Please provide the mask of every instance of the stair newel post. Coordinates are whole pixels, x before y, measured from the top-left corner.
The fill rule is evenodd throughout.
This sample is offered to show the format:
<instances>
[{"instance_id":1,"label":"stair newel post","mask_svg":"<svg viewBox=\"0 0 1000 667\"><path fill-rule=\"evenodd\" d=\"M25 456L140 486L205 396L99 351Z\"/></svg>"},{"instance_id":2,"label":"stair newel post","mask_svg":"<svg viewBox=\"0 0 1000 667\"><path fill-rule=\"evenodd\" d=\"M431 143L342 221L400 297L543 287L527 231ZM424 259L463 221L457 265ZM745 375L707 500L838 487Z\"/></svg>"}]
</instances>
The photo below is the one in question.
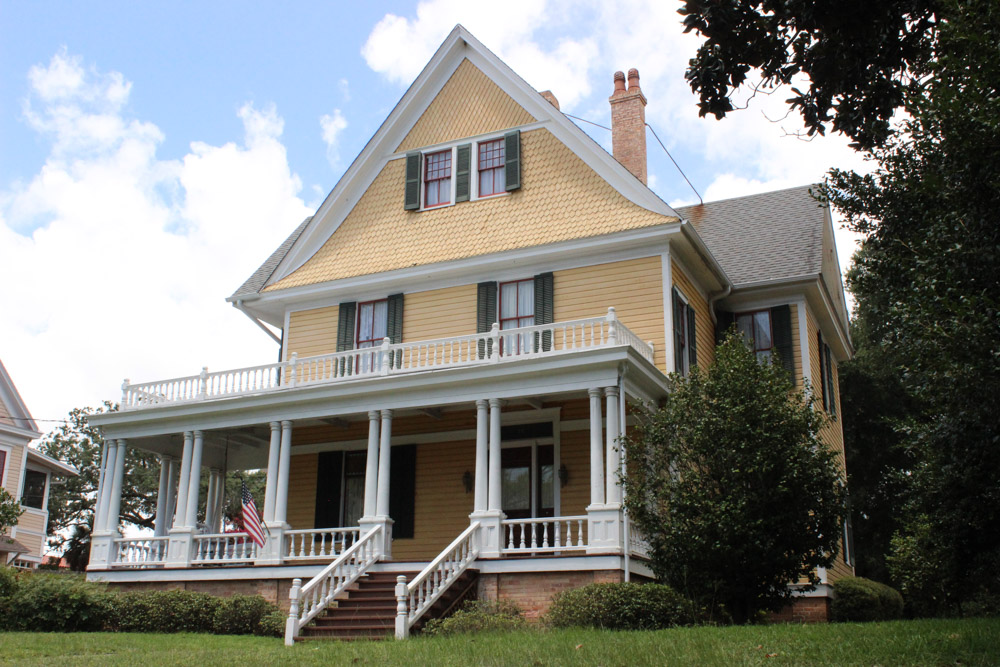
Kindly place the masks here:
<instances>
[{"instance_id":1,"label":"stair newel post","mask_svg":"<svg viewBox=\"0 0 1000 667\"><path fill-rule=\"evenodd\" d=\"M290 646L294 645L294 639L296 634L300 608L299 600L302 583L301 577L293 580L292 587L289 594L290 602L289 616L286 622L285 637L285 645Z\"/></svg>"},{"instance_id":2,"label":"stair newel post","mask_svg":"<svg viewBox=\"0 0 1000 667\"><path fill-rule=\"evenodd\" d=\"M609 346L613 346L617 345L617 321L615 307L609 307L607 316L608 330L608 337L607 342Z\"/></svg>"},{"instance_id":3,"label":"stair newel post","mask_svg":"<svg viewBox=\"0 0 1000 667\"><path fill-rule=\"evenodd\" d=\"M397 603L397 607L395 625L395 635L397 639L406 639L409 634L408 612L407 605L408 590L405 576L401 575L396 578L395 592Z\"/></svg>"}]
</instances>

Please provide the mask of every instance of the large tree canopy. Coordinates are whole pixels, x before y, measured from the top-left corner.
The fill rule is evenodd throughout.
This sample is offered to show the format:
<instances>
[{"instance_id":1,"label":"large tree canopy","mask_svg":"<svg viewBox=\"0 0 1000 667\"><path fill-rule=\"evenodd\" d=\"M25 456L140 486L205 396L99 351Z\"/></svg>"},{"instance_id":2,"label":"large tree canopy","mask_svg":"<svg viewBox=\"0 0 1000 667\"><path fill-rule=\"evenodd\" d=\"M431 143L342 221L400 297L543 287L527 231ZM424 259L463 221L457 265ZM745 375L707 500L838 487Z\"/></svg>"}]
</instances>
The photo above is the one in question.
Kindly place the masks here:
<instances>
[{"instance_id":1,"label":"large tree canopy","mask_svg":"<svg viewBox=\"0 0 1000 667\"><path fill-rule=\"evenodd\" d=\"M858 147L867 148L884 142L890 130L889 119L904 103L908 91L920 87L925 66L933 57L939 19L939 3L932 0L787 0L687 0L681 9L686 31L696 31L706 38L685 74L694 92L700 96L700 114L721 118L735 109L732 94L758 77L757 86L766 90L791 83L802 74L808 79L808 89L793 88L789 103L800 114L809 133L824 133L828 126L852 139Z\"/></svg>"}]
</instances>

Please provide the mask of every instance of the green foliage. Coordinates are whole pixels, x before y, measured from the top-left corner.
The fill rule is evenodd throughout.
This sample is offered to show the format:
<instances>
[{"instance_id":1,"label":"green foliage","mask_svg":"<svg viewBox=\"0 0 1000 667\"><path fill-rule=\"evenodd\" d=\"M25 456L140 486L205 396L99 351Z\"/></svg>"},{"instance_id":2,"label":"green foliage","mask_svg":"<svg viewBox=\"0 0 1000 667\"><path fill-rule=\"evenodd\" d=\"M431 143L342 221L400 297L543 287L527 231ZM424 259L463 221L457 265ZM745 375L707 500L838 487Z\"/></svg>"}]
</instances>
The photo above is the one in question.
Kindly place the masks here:
<instances>
[{"instance_id":1,"label":"green foliage","mask_svg":"<svg viewBox=\"0 0 1000 667\"><path fill-rule=\"evenodd\" d=\"M672 376L672 388L660 410L641 421L625 447L631 474L624 479L628 510L652 546L652 566L658 578L709 610L723 604L737 622L747 622L761 610L778 610L790 595L788 583L803 580L816 584L815 568L832 564L838 545L844 501L843 484L834 454L817 439L822 417L810 407L807 395L794 389L781 366L760 363L733 331L717 349L715 364L706 372L695 368L687 378Z\"/></svg>"},{"instance_id":2,"label":"green foliage","mask_svg":"<svg viewBox=\"0 0 1000 667\"><path fill-rule=\"evenodd\" d=\"M220 598L213 617L212 630L215 634L264 634L262 623L267 616L275 612L281 613L276 606L258 595L235 595L227 597Z\"/></svg>"},{"instance_id":3,"label":"green foliage","mask_svg":"<svg viewBox=\"0 0 1000 667\"><path fill-rule=\"evenodd\" d=\"M178 591L156 591L128 592L115 595L111 601L106 626L108 630L116 632L162 632L166 633L189 632L212 632L216 612L220 605L222 598L203 593L177 590Z\"/></svg>"},{"instance_id":4,"label":"green foliage","mask_svg":"<svg viewBox=\"0 0 1000 667\"><path fill-rule=\"evenodd\" d=\"M8 529L16 525L20 516L22 515L24 511L17 499L12 496L6 489L0 487L0 536L4 535Z\"/></svg>"},{"instance_id":5,"label":"green foliage","mask_svg":"<svg viewBox=\"0 0 1000 667\"><path fill-rule=\"evenodd\" d=\"M897 619L902 616L904 606L903 599L898 591L881 583L860 577L844 577L834 584L835 597L832 604L832 616L834 621L851 622L884 621Z\"/></svg>"},{"instance_id":6,"label":"green foliage","mask_svg":"<svg viewBox=\"0 0 1000 667\"><path fill-rule=\"evenodd\" d=\"M511 601L500 600L498 601L468 601L460 609L447 618L429 620L422 630L422 634L430 636L442 636L486 632L507 632L526 628L526 622L519 607Z\"/></svg>"},{"instance_id":7,"label":"green foliage","mask_svg":"<svg viewBox=\"0 0 1000 667\"><path fill-rule=\"evenodd\" d=\"M3 588L9 589L9 594L0 597L0 626L6 629L41 632L88 632L102 629L110 595L104 585L86 581L82 576L73 574L24 573L12 580L8 574L0 574L4 579Z\"/></svg>"},{"instance_id":8,"label":"green foliage","mask_svg":"<svg viewBox=\"0 0 1000 667\"><path fill-rule=\"evenodd\" d=\"M279 610L275 610L268 613L261 618L257 629L254 634L267 637L283 637L285 632L286 623L288 614Z\"/></svg>"},{"instance_id":9,"label":"green foliage","mask_svg":"<svg viewBox=\"0 0 1000 667\"><path fill-rule=\"evenodd\" d=\"M554 627L588 627L618 630L653 630L694 623L696 619L693 604L667 585L658 584L614 583L598 583L562 592L555 597L546 617L547 623Z\"/></svg>"}]
</instances>

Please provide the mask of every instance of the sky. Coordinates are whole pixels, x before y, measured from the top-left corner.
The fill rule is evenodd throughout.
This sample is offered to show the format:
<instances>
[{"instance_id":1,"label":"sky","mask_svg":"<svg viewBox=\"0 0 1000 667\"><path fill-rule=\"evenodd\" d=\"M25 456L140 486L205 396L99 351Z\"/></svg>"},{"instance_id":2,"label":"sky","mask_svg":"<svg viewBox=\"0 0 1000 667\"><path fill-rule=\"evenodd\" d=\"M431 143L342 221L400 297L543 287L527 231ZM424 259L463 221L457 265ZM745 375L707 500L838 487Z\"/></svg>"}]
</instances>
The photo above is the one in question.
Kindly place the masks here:
<instances>
[{"instance_id":1,"label":"sky","mask_svg":"<svg viewBox=\"0 0 1000 667\"><path fill-rule=\"evenodd\" d=\"M706 202L816 182L832 167L864 171L867 166L840 135L802 140L798 118L787 113L785 89L749 100L748 108L721 120L700 117L683 72L701 40L683 33L676 3L659 0L507 0L503 8L461 0L409 2L160 2L0 2L0 356L42 431L50 430L73 408L119 400L122 380L149 381L275 361L278 345L224 301L331 190L456 23L461 23L539 91L552 89L564 112L609 127L613 72L637 67L647 101L647 119ZM698 199L651 135L648 144L650 187L672 206L695 203ZM853 234L838 228L838 253L844 267L855 249ZM583 122L579 126L610 151L610 131Z\"/></svg>"}]
</instances>

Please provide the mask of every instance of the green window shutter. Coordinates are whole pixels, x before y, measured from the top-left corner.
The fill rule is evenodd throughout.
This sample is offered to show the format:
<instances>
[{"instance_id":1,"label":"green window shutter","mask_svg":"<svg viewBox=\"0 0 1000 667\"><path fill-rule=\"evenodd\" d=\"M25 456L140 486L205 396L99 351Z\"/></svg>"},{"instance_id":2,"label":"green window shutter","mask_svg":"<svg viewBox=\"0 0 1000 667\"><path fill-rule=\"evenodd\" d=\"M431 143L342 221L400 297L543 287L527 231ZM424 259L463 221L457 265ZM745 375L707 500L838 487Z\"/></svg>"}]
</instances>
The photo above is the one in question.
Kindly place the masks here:
<instances>
[{"instance_id":1,"label":"green window shutter","mask_svg":"<svg viewBox=\"0 0 1000 667\"><path fill-rule=\"evenodd\" d=\"M817 339L818 353L820 364L820 375L819 382L821 386L822 404L824 410L829 410L828 399L828 389L826 377L826 366L824 356L824 344L821 332L817 332Z\"/></svg>"},{"instance_id":2,"label":"green window shutter","mask_svg":"<svg viewBox=\"0 0 1000 667\"><path fill-rule=\"evenodd\" d=\"M696 335L696 316L694 308L688 304L687 309L687 324L688 356L689 368L693 368L697 366Z\"/></svg>"},{"instance_id":3,"label":"green window shutter","mask_svg":"<svg viewBox=\"0 0 1000 667\"><path fill-rule=\"evenodd\" d=\"M551 324L554 320L553 277L552 272L548 272L534 276L534 320L536 325ZM536 348L545 351L551 350L552 342L552 334L549 330L541 333L541 340L536 336Z\"/></svg>"},{"instance_id":4,"label":"green window shutter","mask_svg":"<svg viewBox=\"0 0 1000 667\"><path fill-rule=\"evenodd\" d=\"M717 315L715 335L717 345L722 343L726 335L735 322L735 313L724 311L719 311Z\"/></svg>"},{"instance_id":5,"label":"green window shutter","mask_svg":"<svg viewBox=\"0 0 1000 667\"><path fill-rule=\"evenodd\" d=\"M471 188L470 184L471 168L471 144L466 144L457 147L456 164L456 191L455 202L469 201Z\"/></svg>"},{"instance_id":6,"label":"green window shutter","mask_svg":"<svg viewBox=\"0 0 1000 667\"><path fill-rule=\"evenodd\" d=\"M684 366L684 353L681 347L681 343L683 328L683 302L677 289L673 287L672 292L672 308L673 330L675 372L683 374Z\"/></svg>"},{"instance_id":7,"label":"green window shutter","mask_svg":"<svg viewBox=\"0 0 1000 667\"><path fill-rule=\"evenodd\" d=\"M392 529L392 538L414 538L415 481L416 445L398 445L391 447L390 462L390 486L389 513L394 522Z\"/></svg>"},{"instance_id":8,"label":"green window shutter","mask_svg":"<svg viewBox=\"0 0 1000 667\"><path fill-rule=\"evenodd\" d=\"M477 287L477 333L485 333L491 330L493 323L497 321L497 298L498 286L496 282L480 282ZM478 350L479 358L487 358L492 348L492 341L481 341Z\"/></svg>"},{"instance_id":9,"label":"green window shutter","mask_svg":"<svg viewBox=\"0 0 1000 667\"><path fill-rule=\"evenodd\" d=\"M508 191L518 190L521 186L520 143L520 130L515 130L504 135L505 157L505 177L506 183L505 190Z\"/></svg>"},{"instance_id":10,"label":"green window shutter","mask_svg":"<svg viewBox=\"0 0 1000 667\"><path fill-rule=\"evenodd\" d=\"M788 373L794 385L795 381L795 362L793 350L793 340L791 324L790 309L788 305L773 307L770 312L772 331L772 343L774 351L778 356L781 364Z\"/></svg>"},{"instance_id":11,"label":"green window shutter","mask_svg":"<svg viewBox=\"0 0 1000 667\"><path fill-rule=\"evenodd\" d=\"M339 305L337 344L337 352L353 350L355 342L355 330L356 302L346 302ZM341 358L340 363L339 375L351 374L353 370L353 365L345 363L347 361Z\"/></svg>"},{"instance_id":12,"label":"green window shutter","mask_svg":"<svg viewBox=\"0 0 1000 667\"><path fill-rule=\"evenodd\" d=\"M404 294L400 293L387 296L387 334L392 344L397 344L402 343ZM390 359L390 363L399 369L401 365L402 355L398 354L394 359Z\"/></svg>"},{"instance_id":13,"label":"green window shutter","mask_svg":"<svg viewBox=\"0 0 1000 667\"><path fill-rule=\"evenodd\" d=\"M833 376L833 372L831 354L831 350L829 345L825 345L825 368L827 379L826 383L829 408L829 412L831 416L836 416L836 397Z\"/></svg>"},{"instance_id":14,"label":"green window shutter","mask_svg":"<svg viewBox=\"0 0 1000 667\"><path fill-rule=\"evenodd\" d=\"M406 155L404 210L418 210L420 206L420 194L422 153L418 152L411 152Z\"/></svg>"},{"instance_id":15,"label":"green window shutter","mask_svg":"<svg viewBox=\"0 0 1000 667\"><path fill-rule=\"evenodd\" d=\"M317 467L316 498L314 520L314 528L325 528L341 526L341 487L342 469L344 453L338 450L337 452L320 452Z\"/></svg>"}]
</instances>

